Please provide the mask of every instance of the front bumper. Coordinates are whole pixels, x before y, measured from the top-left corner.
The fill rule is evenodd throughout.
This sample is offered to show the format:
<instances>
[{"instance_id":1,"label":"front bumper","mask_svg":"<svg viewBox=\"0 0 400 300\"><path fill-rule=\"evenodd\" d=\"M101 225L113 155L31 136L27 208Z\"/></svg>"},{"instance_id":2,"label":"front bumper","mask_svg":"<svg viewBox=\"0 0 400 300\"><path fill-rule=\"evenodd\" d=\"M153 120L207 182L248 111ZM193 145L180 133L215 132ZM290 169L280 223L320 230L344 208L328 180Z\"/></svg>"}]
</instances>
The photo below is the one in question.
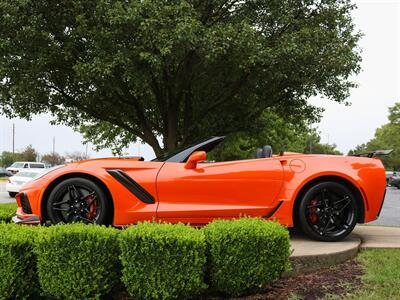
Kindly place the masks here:
<instances>
[{"instance_id":1,"label":"front bumper","mask_svg":"<svg viewBox=\"0 0 400 300\"><path fill-rule=\"evenodd\" d=\"M38 215L32 214L32 211L30 205L29 200L26 194L27 193L18 193L16 197L16 201L18 205L17 209L16 214L12 219L14 223L23 224L40 224L40 219Z\"/></svg>"}]
</instances>

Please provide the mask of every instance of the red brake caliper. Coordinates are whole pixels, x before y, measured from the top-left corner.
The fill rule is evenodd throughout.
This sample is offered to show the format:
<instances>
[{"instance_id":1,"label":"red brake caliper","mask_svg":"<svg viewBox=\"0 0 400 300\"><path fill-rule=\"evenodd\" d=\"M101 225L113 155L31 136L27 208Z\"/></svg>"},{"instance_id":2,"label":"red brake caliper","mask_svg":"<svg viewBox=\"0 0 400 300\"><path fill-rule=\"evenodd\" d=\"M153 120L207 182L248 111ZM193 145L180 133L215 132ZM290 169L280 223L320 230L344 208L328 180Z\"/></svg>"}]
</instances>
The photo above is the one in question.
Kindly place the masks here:
<instances>
[{"instance_id":1,"label":"red brake caliper","mask_svg":"<svg viewBox=\"0 0 400 300\"><path fill-rule=\"evenodd\" d=\"M318 222L317 209L316 205L318 204L318 200L316 199L314 199L310 201L310 206L312 206L309 210L309 220L311 224L316 224Z\"/></svg>"},{"instance_id":2,"label":"red brake caliper","mask_svg":"<svg viewBox=\"0 0 400 300\"><path fill-rule=\"evenodd\" d=\"M87 216L87 217L89 220L93 220L95 218L97 210L97 207L95 199L95 195L90 195L92 196L88 197L87 201L89 208L89 212Z\"/></svg>"}]
</instances>

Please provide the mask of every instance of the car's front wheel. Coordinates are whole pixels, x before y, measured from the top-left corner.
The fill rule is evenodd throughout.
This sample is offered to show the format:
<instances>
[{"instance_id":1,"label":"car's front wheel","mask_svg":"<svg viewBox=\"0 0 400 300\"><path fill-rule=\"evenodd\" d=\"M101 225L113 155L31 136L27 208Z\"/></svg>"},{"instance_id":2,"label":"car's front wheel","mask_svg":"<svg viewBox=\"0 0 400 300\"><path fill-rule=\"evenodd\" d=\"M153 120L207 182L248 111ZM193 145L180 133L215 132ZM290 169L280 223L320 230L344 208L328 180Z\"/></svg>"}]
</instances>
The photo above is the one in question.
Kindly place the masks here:
<instances>
[{"instance_id":1,"label":"car's front wheel","mask_svg":"<svg viewBox=\"0 0 400 300\"><path fill-rule=\"evenodd\" d=\"M357 213L356 200L352 192L343 184L335 182L322 182L311 187L302 197L299 208L299 217L300 225L304 233L313 239L323 241L337 241L346 237L354 228L357 222Z\"/></svg>"},{"instance_id":2,"label":"car's front wheel","mask_svg":"<svg viewBox=\"0 0 400 300\"><path fill-rule=\"evenodd\" d=\"M17 194L16 192L9 192L9 196L13 198L15 198Z\"/></svg>"},{"instance_id":3,"label":"car's front wheel","mask_svg":"<svg viewBox=\"0 0 400 300\"><path fill-rule=\"evenodd\" d=\"M109 220L110 208L109 202L106 194L100 186L93 181L83 178L71 178L63 181L54 188L50 194L47 203L47 215L52 224L63 222L66 223L79 222L101 224L107 224Z\"/></svg>"}]
</instances>

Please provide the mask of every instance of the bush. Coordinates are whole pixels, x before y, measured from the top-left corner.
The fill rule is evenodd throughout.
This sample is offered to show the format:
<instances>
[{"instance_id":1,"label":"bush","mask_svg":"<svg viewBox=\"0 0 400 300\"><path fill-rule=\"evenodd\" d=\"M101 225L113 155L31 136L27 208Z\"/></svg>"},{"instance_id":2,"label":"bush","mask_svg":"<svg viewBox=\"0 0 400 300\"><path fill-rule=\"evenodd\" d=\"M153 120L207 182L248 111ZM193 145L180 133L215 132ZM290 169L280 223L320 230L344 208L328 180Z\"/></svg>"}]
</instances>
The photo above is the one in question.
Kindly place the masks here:
<instances>
[{"instance_id":1,"label":"bush","mask_svg":"<svg viewBox=\"0 0 400 300\"><path fill-rule=\"evenodd\" d=\"M39 295L40 291L36 270L36 259L33 251L34 239L40 227L27 226L23 226L15 224L10 224L0 223L0 299L25 299L32 298Z\"/></svg>"},{"instance_id":2,"label":"bush","mask_svg":"<svg viewBox=\"0 0 400 300\"><path fill-rule=\"evenodd\" d=\"M37 265L40 284L45 294L54 297L66 299L97 299L109 292L118 279L120 266L118 258L119 254L118 239L117 240L118 230L96 225L88 225L76 223L67 225L56 225L48 228L45 235L41 235L36 244L35 251L37 255Z\"/></svg>"},{"instance_id":3,"label":"bush","mask_svg":"<svg viewBox=\"0 0 400 300\"><path fill-rule=\"evenodd\" d=\"M15 203L7 203L3 204L0 204L0 222L11 222L12 218L13 217L15 216L17 208L17 204Z\"/></svg>"},{"instance_id":4,"label":"bush","mask_svg":"<svg viewBox=\"0 0 400 300\"><path fill-rule=\"evenodd\" d=\"M136 298L147 299L170 299L183 298L200 293L202 289L206 287L203 281L203 270L205 263L205 245L204 236L201 231L182 224L170 225L172 224L158 224L145 222L131 227L123 231L120 236L121 260L123 268L122 273L122 280L125 284L130 295Z\"/></svg>"},{"instance_id":5,"label":"bush","mask_svg":"<svg viewBox=\"0 0 400 300\"><path fill-rule=\"evenodd\" d=\"M232 221L218 220L211 223L203 228L205 234L207 246L207 276L211 286L214 290L233 295L239 295L261 287L280 277L280 276L289 266L290 244L288 231L284 227L277 223L254 218L243 218L241 219Z\"/></svg>"}]
</instances>

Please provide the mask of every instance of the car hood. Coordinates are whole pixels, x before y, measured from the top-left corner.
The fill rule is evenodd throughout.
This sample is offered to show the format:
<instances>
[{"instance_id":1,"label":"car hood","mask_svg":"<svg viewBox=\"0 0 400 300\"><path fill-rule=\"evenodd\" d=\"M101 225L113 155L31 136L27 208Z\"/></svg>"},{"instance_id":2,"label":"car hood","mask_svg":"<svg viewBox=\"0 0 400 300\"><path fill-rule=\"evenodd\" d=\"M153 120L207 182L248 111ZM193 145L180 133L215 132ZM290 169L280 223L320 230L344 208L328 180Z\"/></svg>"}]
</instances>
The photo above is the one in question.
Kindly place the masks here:
<instances>
[{"instance_id":1,"label":"car hood","mask_svg":"<svg viewBox=\"0 0 400 300\"><path fill-rule=\"evenodd\" d=\"M131 160L129 161L144 161L144 158L140 156L126 156L122 157L114 157L98 158L83 160L77 162L71 163L69 164L78 164L103 161L107 162L110 161Z\"/></svg>"}]
</instances>

